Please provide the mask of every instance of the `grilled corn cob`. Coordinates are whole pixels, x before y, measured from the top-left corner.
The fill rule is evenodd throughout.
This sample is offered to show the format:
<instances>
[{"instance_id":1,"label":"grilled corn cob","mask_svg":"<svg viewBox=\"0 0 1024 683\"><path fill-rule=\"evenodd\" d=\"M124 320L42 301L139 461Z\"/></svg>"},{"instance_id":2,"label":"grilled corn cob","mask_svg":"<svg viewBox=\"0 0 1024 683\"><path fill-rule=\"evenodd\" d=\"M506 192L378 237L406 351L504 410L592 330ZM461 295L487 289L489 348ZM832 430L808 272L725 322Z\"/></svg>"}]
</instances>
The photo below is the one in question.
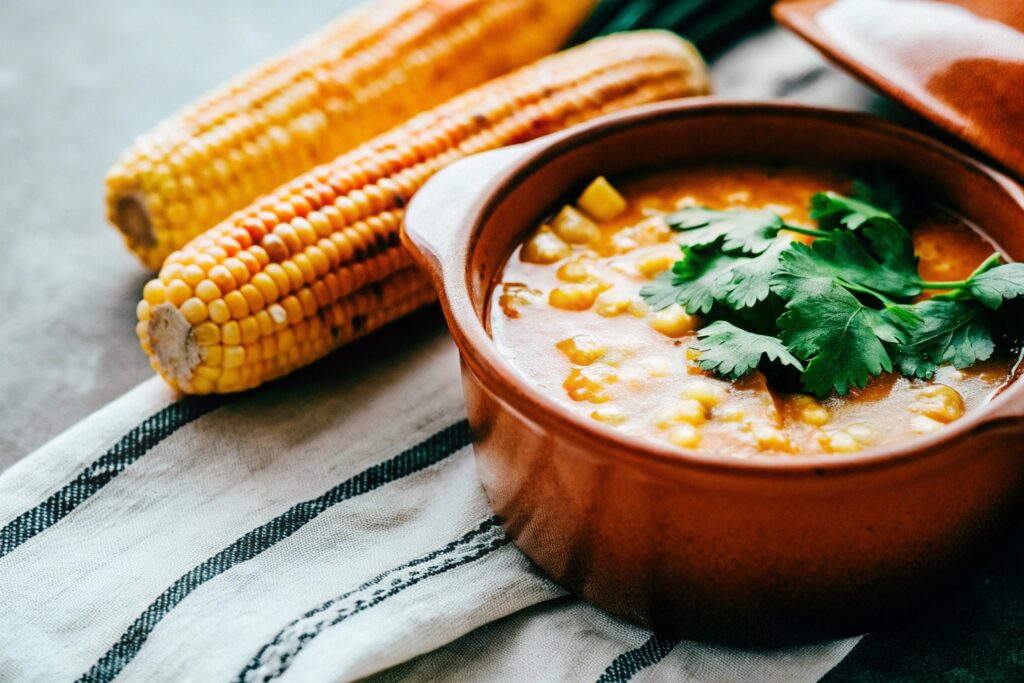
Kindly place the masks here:
<instances>
[{"instance_id":1,"label":"grilled corn cob","mask_svg":"<svg viewBox=\"0 0 1024 683\"><path fill-rule=\"evenodd\" d=\"M154 367L170 384L187 393L230 392L251 388L320 358L331 350L434 299L434 293L400 244L399 231L405 203L427 178L454 160L477 152L531 139L607 112L647 102L708 92L708 81L700 58L689 44L668 32L644 32L606 37L546 59L472 90L327 164L311 170L196 238L167 259L158 277L147 284L138 307L138 336Z\"/></svg>"},{"instance_id":2,"label":"grilled corn cob","mask_svg":"<svg viewBox=\"0 0 1024 683\"><path fill-rule=\"evenodd\" d=\"M173 249L280 184L473 86L556 50L593 6L593 0L384 0L363 5L289 52L250 71L162 123L134 143L107 174L107 218L122 232L127 244L149 268L156 269Z\"/></svg>"}]
</instances>

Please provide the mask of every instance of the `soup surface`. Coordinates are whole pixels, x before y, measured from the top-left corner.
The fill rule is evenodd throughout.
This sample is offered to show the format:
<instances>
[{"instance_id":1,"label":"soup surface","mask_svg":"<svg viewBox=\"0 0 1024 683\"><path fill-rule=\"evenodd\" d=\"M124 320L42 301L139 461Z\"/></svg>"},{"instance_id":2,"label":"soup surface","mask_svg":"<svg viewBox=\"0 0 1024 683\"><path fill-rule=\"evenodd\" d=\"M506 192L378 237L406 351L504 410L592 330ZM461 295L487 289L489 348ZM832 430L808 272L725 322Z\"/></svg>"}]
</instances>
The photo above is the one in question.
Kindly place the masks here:
<instances>
[{"instance_id":1,"label":"soup surface","mask_svg":"<svg viewBox=\"0 0 1024 683\"><path fill-rule=\"evenodd\" d=\"M907 439L939 429L989 399L1006 380L1015 360L1006 352L964 370L942 366L931 381L913 380L886 373L842 397L833 394L819 401L810 395L777 392L757 370L732 383L698 368L693 347L701 322L676 304L657 312L649 310L639 294L641 287L678 260L685 235L668 227L664 215L680 207L699 206L716 209L769 209L794 226L814 227L807 210L811 195L822 190L848 191L849 181L822 171L725 166L680 169L612 183L627 203L618 215L603 221L571 206L540 227L512 254L493 291L489 315L490 333L504 356L534 386L579 413L633 435L738 457L759 453L792 454L842 453ZM923 279L948 281L965 277L995 249L993 245L958 219L934 207L909 226Z\"/></svg>"}]
</instances>

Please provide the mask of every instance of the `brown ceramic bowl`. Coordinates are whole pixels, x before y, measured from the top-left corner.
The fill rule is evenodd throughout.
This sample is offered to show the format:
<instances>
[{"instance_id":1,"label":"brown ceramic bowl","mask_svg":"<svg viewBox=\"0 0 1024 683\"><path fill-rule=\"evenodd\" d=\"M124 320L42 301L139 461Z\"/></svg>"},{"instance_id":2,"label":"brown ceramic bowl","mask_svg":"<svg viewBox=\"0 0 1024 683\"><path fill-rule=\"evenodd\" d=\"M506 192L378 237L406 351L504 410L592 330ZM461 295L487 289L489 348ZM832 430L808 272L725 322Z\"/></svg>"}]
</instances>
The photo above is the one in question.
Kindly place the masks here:
<instances>
[{"instance_id":1,"label":"brown ceramic bowl","mask_svg":"<svg viewBox=\"0 0 1024 683\"><path fill-rule=\"evenodd\" d=\"M1014 257L1024 258L1024 191L1008 178L931 139L889 123L862 115L790 105L688 100L629 110L526 145L471 157L441 172L418 193L408 209L405 239L436 284L453 337L461 351L465 394L480 475L491 503L518 547L555 581L614 614L664 632L720 640L773 643L855 633L944 582L973 559L1008 517L1024 480L1021 438L1024 433L1024 382L1014 382L989 404L936 434L901 445L836 456L730 458L638 440L580 416L535 389L504 360L489 335L485 323L491 286L511 251L558 200L597 174L613 175L687 163L733 161L778 161L835 168L879 165L894 169L985 229Z\"/></svg>"}]
</instances>

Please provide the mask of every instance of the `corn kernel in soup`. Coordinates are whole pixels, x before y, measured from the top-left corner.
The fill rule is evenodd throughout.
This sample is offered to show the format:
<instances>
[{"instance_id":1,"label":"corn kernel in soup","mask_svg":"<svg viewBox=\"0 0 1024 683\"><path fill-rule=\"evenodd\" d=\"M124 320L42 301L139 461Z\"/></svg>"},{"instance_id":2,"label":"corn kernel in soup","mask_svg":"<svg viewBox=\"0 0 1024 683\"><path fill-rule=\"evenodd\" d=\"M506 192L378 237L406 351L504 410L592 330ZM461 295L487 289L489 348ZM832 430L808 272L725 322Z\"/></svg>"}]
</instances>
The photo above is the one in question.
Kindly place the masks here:
<instances>
[{"instance_id":1,"label":"corn kernel in soup","mask_svg":"<svg viewBox=\"0 0 1024 683\"><path fill-rule=\"evenodd\" d=\"M640 288L678 261L682 236L667 225L664 215L679 207L767 209L785 217L788 224L813 227L807 208L811 195L822 190L846 191L848 181L830 173L805 169L721 166L681 169L623 180L597 178L582 194L556 210L550 221L538 226L507 263L494 290L489 316L490 331L503 356L535 387L595 423L680 448L708 451L741 458L753 455L847 454L937 431L987 400L1006 380L1012 359L1001 355L962 371L943 366L929 382L885 373L844 397L779 393L758 370L732 383L699 368L695 333L704 322L676 305L652 312L639 297ZM961 279L994 250L991 244L957 219L937 209L911 228L923 279Z\"/></svg>"}]
</instances>

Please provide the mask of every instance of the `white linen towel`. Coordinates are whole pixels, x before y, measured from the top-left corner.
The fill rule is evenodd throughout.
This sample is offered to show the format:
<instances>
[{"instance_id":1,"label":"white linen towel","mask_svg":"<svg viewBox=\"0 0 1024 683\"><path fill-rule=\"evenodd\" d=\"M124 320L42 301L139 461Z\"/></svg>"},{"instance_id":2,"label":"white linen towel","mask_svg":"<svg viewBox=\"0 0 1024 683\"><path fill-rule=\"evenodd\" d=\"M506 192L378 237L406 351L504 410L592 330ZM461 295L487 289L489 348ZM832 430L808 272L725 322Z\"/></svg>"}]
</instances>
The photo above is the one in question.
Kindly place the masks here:
<instances>
[{"instance_id":1,"label":"white linen towel","mask_svg":"<svg viewBox=\"0 0 1024 683\"><path fill-rule=\"evenodd\" d=\"M436 311L428 311L282 381L236 397L179 398L154 377L60 436L0 476L0 681L270 681L346 681L374 676L383 681L816 681L848 653L857 639L792 649L753 652L660 638L572 597L540 574L508 540L492 515L476 475L461 395L457 354Z\"/></svg>"}]
</instances>

